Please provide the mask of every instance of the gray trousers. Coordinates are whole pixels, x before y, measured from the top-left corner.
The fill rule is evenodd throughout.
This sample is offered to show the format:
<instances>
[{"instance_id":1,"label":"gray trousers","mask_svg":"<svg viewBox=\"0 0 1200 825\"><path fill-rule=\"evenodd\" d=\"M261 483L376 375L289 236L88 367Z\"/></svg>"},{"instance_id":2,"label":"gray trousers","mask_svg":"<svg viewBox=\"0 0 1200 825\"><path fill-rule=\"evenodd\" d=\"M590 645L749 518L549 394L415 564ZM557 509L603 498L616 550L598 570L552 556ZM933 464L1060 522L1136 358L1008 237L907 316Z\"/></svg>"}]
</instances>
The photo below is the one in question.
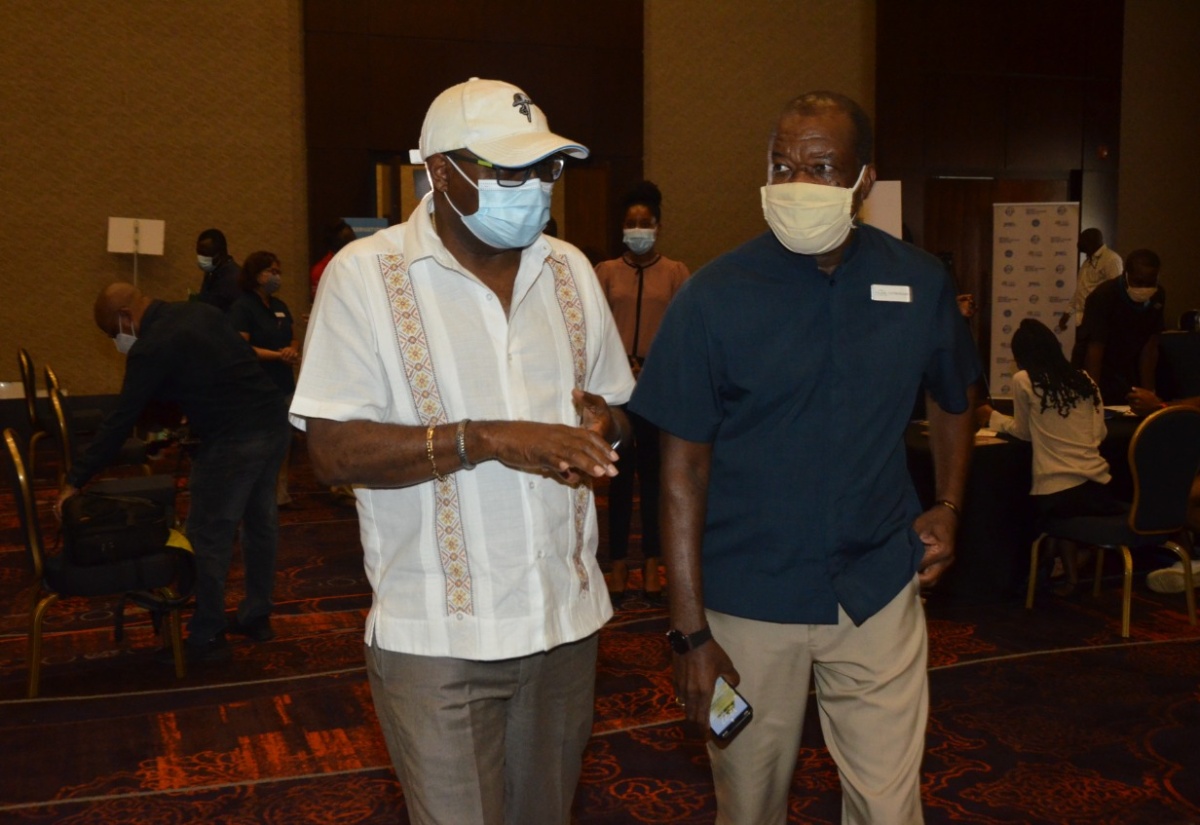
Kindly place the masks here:
<instances>
[{"instance_id":1,"label":"gray trousers","mask_svg":"<svg viewBox=\"0 0 1200 825\"><path fill-rule=\"evenodd\" d=\"M403 654L368 645L365 652L373 700L413 825L567 825L575 789L580 775L583 750L591 733L598 634L583 640L524 657L495 661L477 661Z\"/></svg>"}]
</instances>

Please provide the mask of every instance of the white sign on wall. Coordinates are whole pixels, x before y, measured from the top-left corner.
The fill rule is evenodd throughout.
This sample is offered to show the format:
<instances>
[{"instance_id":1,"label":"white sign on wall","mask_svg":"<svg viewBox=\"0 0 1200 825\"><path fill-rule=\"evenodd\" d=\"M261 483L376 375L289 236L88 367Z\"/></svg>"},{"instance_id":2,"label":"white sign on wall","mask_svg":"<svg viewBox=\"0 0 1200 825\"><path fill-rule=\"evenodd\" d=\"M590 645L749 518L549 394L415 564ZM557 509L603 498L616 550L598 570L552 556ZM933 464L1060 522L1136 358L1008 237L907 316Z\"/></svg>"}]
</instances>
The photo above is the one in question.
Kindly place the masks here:
<instances>
[{"instance_id":1,"label":"white sign on wall","mask_svg":"<svg viewBox=\"0 0 1200 825\"><path fill-rule=\"evenodd\" d=\"M993 397L1012 398L1012 376L1017 371L1011 355L1011 336L1024 318L1035 318L1057 333L1066 355L1070 355L1072 331L1057 332L1057 320L1071 300L1074 292L1078 267L1079 203L1044 203L994 204L991 321L991 344L989 362L990 391Z\"/></svg>"}]
</instances>

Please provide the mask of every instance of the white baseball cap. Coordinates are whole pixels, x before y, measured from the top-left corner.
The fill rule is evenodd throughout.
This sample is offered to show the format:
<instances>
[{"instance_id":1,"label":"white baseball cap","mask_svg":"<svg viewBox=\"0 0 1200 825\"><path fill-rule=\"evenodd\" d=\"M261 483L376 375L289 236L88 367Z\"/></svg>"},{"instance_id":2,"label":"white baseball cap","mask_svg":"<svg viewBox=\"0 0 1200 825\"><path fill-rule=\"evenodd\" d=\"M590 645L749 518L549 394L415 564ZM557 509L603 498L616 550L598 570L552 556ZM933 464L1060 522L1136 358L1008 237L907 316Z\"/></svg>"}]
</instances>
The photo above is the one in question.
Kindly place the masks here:
<instances>
[{"instance_id":1,"label":"white baseball cap","mask_svg":"<svg viewBox=\"0 0 1200 825\"><path fill-rule=\"evenodd\" d=\"M581 144L550 132L545 115L520 88L505 82L472 78L441 92L431 105L423 123L418 151L413 152L413 162L422 162L432 155L463 148L498 166L516 168L528 166L560 151L578 159L588 158L588 149Z\"/></svg>"}]
</instances>

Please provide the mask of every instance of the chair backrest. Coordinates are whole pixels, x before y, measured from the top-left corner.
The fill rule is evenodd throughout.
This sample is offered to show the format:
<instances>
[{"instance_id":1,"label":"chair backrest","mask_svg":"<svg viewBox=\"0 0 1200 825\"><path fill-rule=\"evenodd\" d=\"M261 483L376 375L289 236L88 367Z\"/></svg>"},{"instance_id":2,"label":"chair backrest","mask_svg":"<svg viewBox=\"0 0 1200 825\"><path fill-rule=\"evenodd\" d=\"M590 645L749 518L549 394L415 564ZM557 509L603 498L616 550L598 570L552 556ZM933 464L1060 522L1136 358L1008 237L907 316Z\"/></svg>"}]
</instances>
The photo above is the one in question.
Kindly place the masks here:
<instances>
[{"instance_id":1,"label":"chair backrest","mask_svg":"<svg viewBox=\"0 0 1200 825\"><path fill-rule=\"evenodd\" d=\"M1156 373L1156 391L1159 396L1166 399L1186 398L1200 395L1200 332L1187 332L1169 331L1161 334L1159 338L1159 352Z\"/></svg>"},{"instance_id":2,"label":"chair backrest","mask_svg":"<svg viewBox=\"0 0 1200 825\"><path fill-rule=\"evenodd\" d=\"M45 383L48 393L54 390L60 390L61 388L59 381L55 372L48 364L44 368Z\"/></svg>"},{"instance_id":3,"label":"chair backrest","mask_svg":"<svg viewBox=\"0 0 1200 825\"><path fill-rule=\"evenodd\" d=\"M1129 463L1134 483L1134 499L1130 514L1130 527L1136 532L1144 534L1174 533L1185 526L1189 494L1195 478L1200 469L1200 408L1185 406L1171 406L1155 412L1144 420L1135 432L1129 448Z\"/></svg>"},{"instance_id":4,"label":"chair backrest","mask_svg":"<svg viewBox=\"0 0 1200 825\"><path fill-rule=\"evenodd\" d=\"M35 577L40 581L43 575L43 551L41 530L36 510L36 504L31 485L15 432L10 428L5 428L3 435L10 461L10 478L22 529L25 535L27 550Z\"/></svg>"},{"instance_id":5,"label":"chair backrest","mask_svg":"<svg viewBox=\"0 0 1200 825\"><path fill-rule=\"evenodd\" d=\"M65 479L66 474L70 471L73 462L74 450L73 438L62 395L58 388L51 388L49 394L55 429L54 435L60 447L61 452L60 479Z\"/></svg>"},{"instance_id":6,"label":"chair backrest","mask_svg":"<svg viewBox=\"0 0 1200 825\"><path fill-rule=\"evenodd\" d=\"M32 359L26 349L19 347L18 358L27 414L30 426L34 433L42 430L37 413L37 391L35 370Z\"/></svg>"}]
</instances>

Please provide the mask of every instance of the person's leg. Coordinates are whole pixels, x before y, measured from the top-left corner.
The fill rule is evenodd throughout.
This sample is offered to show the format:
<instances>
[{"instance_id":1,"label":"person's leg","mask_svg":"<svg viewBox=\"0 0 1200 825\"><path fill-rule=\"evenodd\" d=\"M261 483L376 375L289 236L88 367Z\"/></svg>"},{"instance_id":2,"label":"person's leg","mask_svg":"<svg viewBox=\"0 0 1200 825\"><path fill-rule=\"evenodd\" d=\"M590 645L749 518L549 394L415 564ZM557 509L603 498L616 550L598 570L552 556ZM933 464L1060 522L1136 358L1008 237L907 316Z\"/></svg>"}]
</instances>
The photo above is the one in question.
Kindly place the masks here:
<instances>
[{"instance_id":1,"label":"person's leg","mask_svg":"<svg viewBox=\"0 0 1200 825\"><path fill-rule=\"evenodd\" d=\"M609 481L608 510L609 535L608 539L611 568L608 587L616 600L625 593L627 578L627 561L632 515L633 494L635 479L637 445L635 436L631 435L619 448L617 466L618 474Z\"/></svg>"},{"instance_id":2,"label":"person's leg","mask_svg":"<svg viewBox=\"0 0 1200 825\"><path fill-rule=\"evenodd\" d=\"M253 630L257 625L267 621L273 607L272 597L278 544L278 509L276 501L276 481L281 463L291 441L290 427L285 426L281 429L245 444L243 470L252 482L246 498L242 521L242 548L245 576L245 595L237 609L237 621L240 627Z\"/></svg>"},{"instance_id":3,"label":"person's leg","mask_svg":"<svg viewBox=\"0 0 1200 825\"><path fill-rule=\"evenodd\" d=\"M505 822L509 825L566 825L570 822L570 810L581 771L583 752L592 730L594 709L594 687L599 634L594 634L586 639L557 647L548 652L521 658L520 686L508 707L505 749Z\"/></svg>"},{"instance_id":4,"label":"person's leg","mask_svg":"<svg viewBox=\"0 0 1200 825\"><path fill-rule=\"evenodd\" d=\"M410 820L415 825L504 825L506 707L520 679L520 660L481 662L395 653L370 645L365 651L372 698L390 755L404 793Z\"/></svg>"},{"instance_id":5,"label":"person's leg","mask_svg":"<svg viewBox=\"0 0 1200 825\"><path fill-rule=\"evenodd\" d=\"M194 550L197 571L195 589L196 608L189 622L189 646L198 647L208 644L225 629L224 589L238 524L251 486L250 479L241 470L241 457L235 444L219 441L199 446L193 457L188 489L190 500L185 532Z\"/></svg>"},{"instance_id":6,"label":"person's leg","mask_svg":"<svg viewBox=\"0 0 1200 825\"><path fill-rule=\"evenodd\" d=\"M634 431L636 442L635 460L637 465L637 479L639 495L639 507L642 529L642 551L644 560L643 590L650 598L662 591L659 579L659 568L661 553L661 544L659 523L660 467L659 430L645 419L633 413L628 413Z\"/></svg>"},{"instance_id":7,"label":"person's leg","mask_svg":"<svg viewBox=\"0 0 1200 825\"><path fill-rule=\"evenodd\" d=\"M716 792L718 825L782 825L786 821L788 796L794 775L808 697L811 663L808 644L810 625L759 622L707 610L708 620L715 639L731 657L742 681L736 688L753 708L753 720L723 749L710 742L708 746Z\"/></svg>"},{"instance_id":8,"label":"person's leg","mask_svg":"<svg viewBox=\"0 0 1200 825\"><path fill-rule=\"evenodd\" d=\"M838 767L843 791L843 825L915 825L923 822L920 794L920 766L924 754L928 707L927 639L924 613L915 579L882 610L857 628L841 610L839 624L814 630L814 678L821 721L827 746Z\"/></svg>"}]
</instances>

